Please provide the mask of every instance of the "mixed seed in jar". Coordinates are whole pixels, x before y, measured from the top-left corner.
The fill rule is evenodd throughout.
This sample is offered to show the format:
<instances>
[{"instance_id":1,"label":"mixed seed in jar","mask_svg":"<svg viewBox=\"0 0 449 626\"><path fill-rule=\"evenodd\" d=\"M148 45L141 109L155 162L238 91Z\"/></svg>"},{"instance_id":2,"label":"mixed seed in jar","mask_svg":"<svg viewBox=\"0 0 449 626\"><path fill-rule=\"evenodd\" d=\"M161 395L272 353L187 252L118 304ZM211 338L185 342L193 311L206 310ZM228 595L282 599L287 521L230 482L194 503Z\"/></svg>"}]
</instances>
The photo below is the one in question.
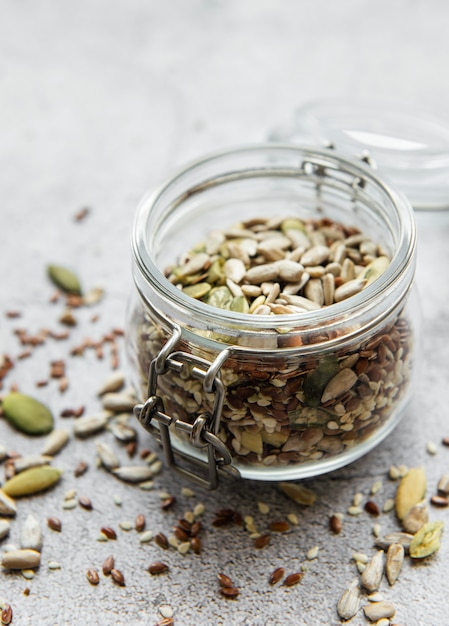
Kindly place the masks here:
<instances>
[{"instance_id":1,"label":"mixed seed in jar","mask_svg":"<svg viewBox=\"0 0 449 626\"><path fill-rule=\"evenodd\" d=\"M359 293L380 276L390 264L388 252L368 235L355 228L325 218L304 220L289 218L260 218L237 224L224 231L212 231L208 238L180 257L177 264L165 269L166 278L187 295L211 306L242 314L273 316L272 340L257 347L272 349L299 347L293 354L277 353L275 357L254 353L243 358L228 358L220 370L226 392L218 435L231 451L236 461L262 466L284 466L332 457L365 440L385 423L401 400L410 379L411 367L411 334L406 316L399 310L367 336L345 342L343 347L312 354L301 353L300 345L325 342L336 337L328 335L325 327L315 336L299 333L289 336L276 327L276 315L292 314L299 321L302 314L330 307ZM205 393L201 382L184 369L181 373L170 372L158 378L158 393L164 404L165 411L174 418L193 423L199 414L211 410L214 395ZM159 353L167 338L167 332L146 314L140 325L139 359L144 393L149 364ZM181 339L177 349L198 354L199 348ZM200 356L214 360L203 348Z\"/></svg>"}]
</instances>

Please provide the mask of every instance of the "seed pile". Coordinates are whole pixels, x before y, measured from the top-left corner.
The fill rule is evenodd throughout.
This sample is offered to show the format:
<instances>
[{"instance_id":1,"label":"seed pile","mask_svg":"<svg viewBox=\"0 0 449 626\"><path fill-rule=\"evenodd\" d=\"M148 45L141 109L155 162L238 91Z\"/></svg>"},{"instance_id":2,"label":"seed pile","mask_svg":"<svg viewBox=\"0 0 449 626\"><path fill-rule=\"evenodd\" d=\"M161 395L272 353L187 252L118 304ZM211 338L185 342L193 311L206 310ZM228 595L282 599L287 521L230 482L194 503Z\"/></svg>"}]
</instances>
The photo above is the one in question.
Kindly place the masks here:
<instances>
[{"instance_id":1,"label":"seed pile","mask_svg":"<svg viewBox=\"0 0 449 626\"><path fill-rule=\"evenodd\" d=\"M205 242L196 246L182 257L180 264L166 270L166 277L187 295L215 307L240 313L260 315L298 314L314 310L340 302L358 293L377 278L388 266L390 261L387 252L369 237L356 229L327 219L303 221L297 218L280 218L270 219L260 218L238 224L228 230L212 232Z\"/></svg>"}]
</instances>

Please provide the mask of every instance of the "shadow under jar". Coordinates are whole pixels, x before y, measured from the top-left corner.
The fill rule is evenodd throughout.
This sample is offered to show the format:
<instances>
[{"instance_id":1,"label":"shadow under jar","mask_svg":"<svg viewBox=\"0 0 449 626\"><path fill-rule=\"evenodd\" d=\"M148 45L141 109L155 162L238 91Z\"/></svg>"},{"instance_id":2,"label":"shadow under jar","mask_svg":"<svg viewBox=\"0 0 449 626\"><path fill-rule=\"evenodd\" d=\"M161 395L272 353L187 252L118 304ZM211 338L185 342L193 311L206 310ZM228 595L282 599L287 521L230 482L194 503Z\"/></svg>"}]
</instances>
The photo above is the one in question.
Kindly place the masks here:
<instances>
[{"instance_id":1,"label":"shadow under jar","mask_svg":"<svg viewBox=\"0 0 449 626\"><path fill-rule=\"evenodd\" d=\"M364 455L390 433L404 413L413 385L418 327L418 306L412 289L415 261L415 230L412 210L406 198L381 180L368 165L342 157L332 150L270 144L238 148L206 157L189 166L142 200L137 212L133 231L134 279L137 288L129 308L127 327L127 350L133 381L143 403L134 410L142 425L162 443L168 463L205 487L215 488L221 471L246 478L271 481L303 478L334 470ZM188 295L167 279L167 267L176 265L181 255L206 240L210 231L223 231L242 223L283 216L308 221L334 222L361 231L385 250L391 261L384 271L355 295L336 303L302 313L258 315L217 308Z\"/></svg>"}]
</instances>

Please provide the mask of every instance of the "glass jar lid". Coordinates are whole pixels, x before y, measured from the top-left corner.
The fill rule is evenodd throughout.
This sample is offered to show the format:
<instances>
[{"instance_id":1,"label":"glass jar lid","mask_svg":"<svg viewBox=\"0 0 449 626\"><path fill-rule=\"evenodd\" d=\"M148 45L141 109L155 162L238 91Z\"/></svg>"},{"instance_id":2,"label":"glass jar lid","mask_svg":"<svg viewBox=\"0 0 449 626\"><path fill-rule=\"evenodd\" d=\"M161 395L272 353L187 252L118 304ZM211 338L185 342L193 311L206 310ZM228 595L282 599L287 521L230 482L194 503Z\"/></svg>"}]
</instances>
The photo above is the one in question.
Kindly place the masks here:
<instances>
[{"instance_id":1,"label":"glass jar lid","mask_svg":"<svg viewBox=\"0 0 449 626\"><path fill-rule=\"evenodd\" d=\"M271 140L307 144L333 146L340 152L352 157L369 155L375 166L400 190L406 195L416 210L430 210L449 209L449 124L403 105L366 100L332 99L307 103L296 110L292 122L272 132L270 136Z\"/></svg>"}]
</instances>

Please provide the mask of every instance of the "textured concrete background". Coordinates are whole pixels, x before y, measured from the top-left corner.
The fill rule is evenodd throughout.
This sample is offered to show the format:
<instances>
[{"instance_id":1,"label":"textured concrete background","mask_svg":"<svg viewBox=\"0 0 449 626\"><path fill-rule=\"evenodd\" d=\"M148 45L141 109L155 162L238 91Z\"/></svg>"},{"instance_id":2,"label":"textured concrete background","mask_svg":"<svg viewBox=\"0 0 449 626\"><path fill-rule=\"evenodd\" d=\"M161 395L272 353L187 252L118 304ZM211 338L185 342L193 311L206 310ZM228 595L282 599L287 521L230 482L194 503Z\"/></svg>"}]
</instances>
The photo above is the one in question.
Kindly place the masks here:
<instances>
[{"instance_id":1,"label":"textured concrete background","mask_svg":"<svg viewBox=\"0 0 449 626\"><path fill-rule=\"evenodd\" d=\"M35 350L32 358L19 362L5 381L48 402L58 417L62 408L85 405L88 413L98 410L97 388L109 372L109 357L67 358L71 348L88 335L97 339L114 327L123 326L127 296L131 289L129 235L135 208L140 197L174 167L206 151L245 142L263 140L271 129L286 122L300 103L327 96L382 96L419 105L448 119L449 97L447 82L449 5L442 1L341 0L337 2L198 0L173 2L98 0L70 2L50 0L0 0L0 160L1 350L15 357L22 351L12 331L20 326L35 332L45 326L56 330L63 305L48 305L53 289L45 279L45 264L56 261L76 268L87 288L98 284L106 289L105 299L95 310L99 321L91 323L92 310L77 311L78 323L67 342L49 342ZM34 579L27 581L18 573L0 573L0 598L13 605L15 625L152 625L162 618L158 607L167 602L174 608L176 625L338 625L335 606L342 589L357 574L350 556L354 550L373 554L372 518L345 516L344 531L337 537L328 531L328 517L334 511L345 512L358 490L367 497L374 480L384 481L378 503L393 495L397 486L386 477L389 464L425 465L431 495L442 472L449 471L449 449L440 445L441 437L449 434L447 399L449 287L444 273L449 261L449 220L445 214L418 215L420 244L417 278L423 310L423 346L421 383L405 419L388 440L360 461L329 476L307 481L317 495L317 505L305 510L284 498L274 485L244 483L207 494L196 488L194 499L180 495L184 482L166 470L157 478L152 493L125 485L94 466L95 440L73 440L53 463L66 470L62 482L49 493L20 501L17 518L12 522L9 542L18 544L21 524L30 511L44 524L48 515L59 515L64 525L60 535L45 528L41 567ZM449 538L445 537L439 554L424 563L406 566L393 589L384 582L381 593L397 607L396 622L409 626L447 626ZM202 555L164 553L153 543L140 545L135 531L119 533L118 541L106 545L96 541L100 527L145 514L148 528L169 534L176 519L199 502L205 503ZM244 515L253 514L260 529L296 511L301 525L258 552L242 527L212 528L215 510L232 506ZM268 586L267 576L278 564L296 572L314 545L321 549L299 587ZM127 580L123 589L103 577L98 587L89 586L84 573L89 566L98 567L111 552ZM66 357L70 387L62 396L55 382L36 390L35 381L48 376L48 362ZM0 420L0 440L10 449L30 454L42 444L16 433ZM93 499L94 510L62 511L63 494L71 487ZM238 601L226 600L219 595L216 573L225 571L242 590ZM155 559L167 560L170 574L152 578L144 569ZM172 512L160 512L159 491L175 494L177 502ZM92 466L82 478L74 479L72 470L81 458ZM82 206L91 206L91 214L79 225L72 218ZM393 515L379 518L384 530L397 528ZM431 518L449 521L449 511L431 509ZM23 314L19 320L7 320L4 313L17 308ZM258 513L257 501L271 505L265 517ZM426 453L426 441L436 442L436 456ZM49 559L59 560L61 570L48 571ZM141 433L138 447L154 445ZM113 494L122 496L122 507L114 505ZM366 623L361 612L350 624ZM96 439L111 442L107 432ZM71 429L70 419L58 423Z\"/></svg>"}]
</instances>

